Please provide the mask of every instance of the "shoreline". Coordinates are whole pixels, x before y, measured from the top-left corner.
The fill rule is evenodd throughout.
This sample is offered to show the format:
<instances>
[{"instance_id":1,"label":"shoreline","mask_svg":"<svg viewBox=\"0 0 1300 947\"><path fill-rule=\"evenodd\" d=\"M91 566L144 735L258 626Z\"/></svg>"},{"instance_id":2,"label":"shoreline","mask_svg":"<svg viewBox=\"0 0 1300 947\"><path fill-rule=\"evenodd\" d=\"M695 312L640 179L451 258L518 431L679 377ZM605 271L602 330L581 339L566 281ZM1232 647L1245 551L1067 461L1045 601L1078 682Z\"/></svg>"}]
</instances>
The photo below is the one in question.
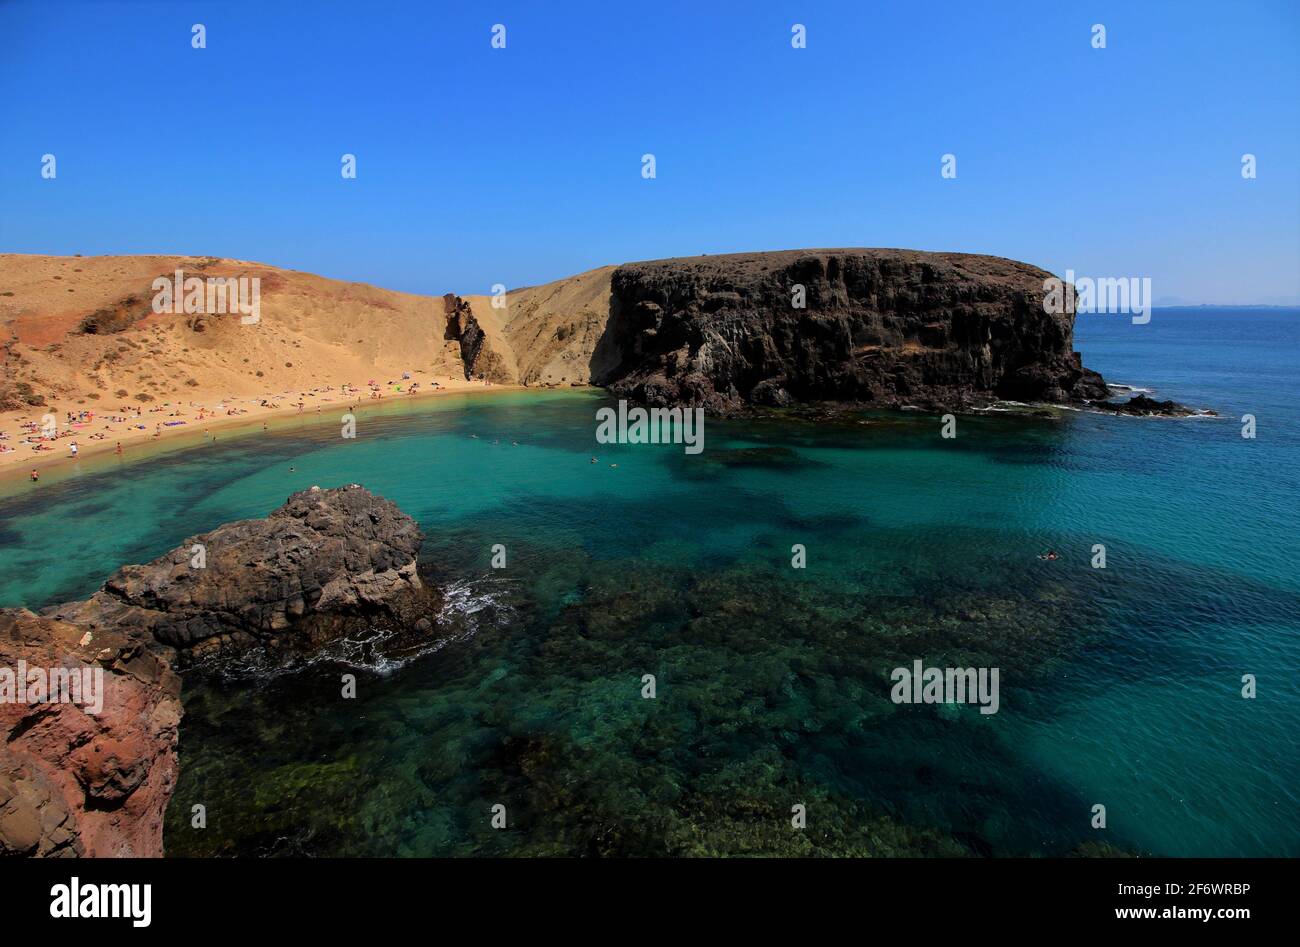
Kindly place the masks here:
<instances>
[{"instance_id":1,"label":"shoreline","mask_svg":"<svg viewBox=\"0 0 1300 947\"><path fill-rule=\"evenodd\" d=\"M10 498L35 489L46 483L61 483L72 477L97 474L109 468L107 462L116 455L121 465L140 462L216 442L218 433L241 439L257 432L259 424L265 433L283 432L297 427L325 423L335 410L364 413L367 408L387 409L396 406L426 404L436 398L457 395L469 396L573 389L602 390L596 386L536 386L513 384L483 384L449 379L434 389L384 398L333 399L316 402L315 410L299 410L297 401L271 407L254 406L237 415L186 420L186 424L158 429L157 435L138 429L78 445L76 457L56 449L48 454L31 456L16 452L0 454L0 498ZM1058 421L1067 413L1175 420L1222 419L1217 413L1196 411L1185 416L1132 414L1088 405L1000 402L958 413L979 416L1000 415L1031 418L1052 414ZM916 406L904 405L885 410L903 415L927 412ZM18 411L0 415L0 427L21 421ZM319 389L298 397L337 396L338 392ZM33 467L41 477L37 482L29 478ZM123 449L117 454L119 439ZM51 413L64 409L48 408Z\"/></svg>"},{"instance_id":2,"label":"shoreline","mask_svg":"<svg viewBox=\"0 0 1300 947\"><path fill-rule=\"evenodd\" d=\"M141 431L115 438L80 444L77 457L60 452L44 456L0 455L0 497L10 497L33 490L46 483L60 483L72 477L98 473L107 468L104 462L116 457L124 464L140 462L165 454L191 449L217 440L217 432L230 437L247 437L264 427L268 433L281 432L294 427L293 420L317 425L328 420L326 409L363 411L367 409L428 403L437 398L455 395L475 396L501 393L552 390L532 386L495 384L488 387L465 383L455 387L446 387L384 399L361 398L359 403L349 400L316 404L317 410L297 410L297 403L261 409L259 413L215 418L162 430L157 436ZM29 473L34 467L42 479L32 482ZM121 455L115 454L119 438L123 448Z\"/></svg>"}]
</instances>

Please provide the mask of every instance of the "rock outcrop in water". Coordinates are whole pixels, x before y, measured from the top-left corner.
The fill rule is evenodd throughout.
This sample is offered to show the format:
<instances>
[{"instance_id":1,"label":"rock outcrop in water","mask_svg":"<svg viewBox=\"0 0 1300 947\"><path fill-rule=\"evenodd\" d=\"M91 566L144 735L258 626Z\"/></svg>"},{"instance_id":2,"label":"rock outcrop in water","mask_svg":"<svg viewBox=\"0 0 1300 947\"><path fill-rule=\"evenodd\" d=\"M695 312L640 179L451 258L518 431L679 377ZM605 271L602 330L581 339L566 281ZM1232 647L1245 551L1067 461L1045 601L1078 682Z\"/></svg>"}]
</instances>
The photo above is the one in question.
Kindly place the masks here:
<instances>
[{"instance_id":1,"label":"rock outcrop in water","mask_svg":"<svg viewBox=\"0 0 1300 947\"><path fill-rule=\"evenodd\" d=\"M413 624L432 609L435 594L420 581L415 562L423 537L415 522L390 502L356 485L339 489L299 491L266 519L238 521L189 539L178 548L148 564L121 567L90 599L46 610L51 616L89 628L129 628L181 652L184 658L245 651L303 652L376 623Z\"/></svg>"},{"instance_id":2,"label":"rock outcrop in water","mask_svg":"<svg viewBox=\"0 0 1300 947\"><path fill-rule=\"evenodd\" d=\"M1096 405L1100 408L1120 414L1155 417L1188 417L1196 415L1217 416L1217 412L1207 410L1198 412L1171 400L1155 400L1141 393L1124 402L1113 402Z\"/></svg>"},{"instance_id":3,"label":"rock outcrop in water","mask_svg":"<svg viewBox=\"0 0 1300 947\"><path fill-rule=\"evenodd\" d=\"M123 566L89 599L49 608L40 616L24 610L0 609L0 668L101 668L104 682L102 712L92 716L75 703L0 701L0 854L161 856L162 815L175 785L180 682L171 665L250 654L304 654L340 637L388 626L426 639L432 634L439 594L418 577L416 560L423 537L415 521L390 502L354 484L340 489L300 491L265 519L238 521L194 537L150 564Z\"/></svg>"},{"instance_id":4,"label":"rock outcrop in water","mask_svg":"<svg viewBox=\"0 0 1300 947\"><path fill-rule=\"evenodd\" d=\"M1044 312L1044 282L1052 275L1031 265L989 256L876 249L789 251L664 260L620 266L612 276L609 322L596 353L608 367L592 379L617 394L654 405L696 405L724 413L752 405L780 406L798 401L841 401L893 406L966 407L998 399L1065 403L1105 399L1110 395L1100 375L1083 367L1072 346L1073 315Z\"/></svg>"}]
</instances>

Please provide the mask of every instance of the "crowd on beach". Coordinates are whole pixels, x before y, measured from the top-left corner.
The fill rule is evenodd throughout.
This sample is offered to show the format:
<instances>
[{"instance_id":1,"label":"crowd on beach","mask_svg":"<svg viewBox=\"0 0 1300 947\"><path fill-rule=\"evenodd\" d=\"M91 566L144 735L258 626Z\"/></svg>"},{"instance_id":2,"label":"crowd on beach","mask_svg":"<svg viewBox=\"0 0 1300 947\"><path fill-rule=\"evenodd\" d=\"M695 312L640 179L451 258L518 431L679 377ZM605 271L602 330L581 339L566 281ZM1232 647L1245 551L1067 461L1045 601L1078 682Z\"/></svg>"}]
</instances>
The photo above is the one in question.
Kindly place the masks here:
<instances>
[{"instance_id":1,"label":"crowd on beach","mask_svg":"<svg viewBox=\"0 0 1300 947\"><path fill-rule=\"evenodd\" d=\"M424 390L420 381L412 380L411 372L403 372L400 380L389 380L382 384L371 378L363 388L346 381L337 387L326 385L300 391L288 390L258 398L227 397L212 407L193 401L182 403L165 402L155 407L121 405L114 411L103 412L92 410L63 411L63 424L52 411L19 420L17 431L0 430L0 455L28 448L37 455L58 450L58 442L66 442L69 457L77 457L80 441L103 441L113 437L149 431L150 421L153 427L152 438L161 437L165 429L245 415L258 408L275 410L296 405L298 413L302 413L311 399L316 399L318 406L340 400L361 404L363 394L371 400L382 400L385 392L414 395ZM429 380L429 390L436 391L443 387L437 380ZM115 452L123 453L120 440ZM31 479L38 480L37 472L33 469Z\"/></svg>"}]
</instances>

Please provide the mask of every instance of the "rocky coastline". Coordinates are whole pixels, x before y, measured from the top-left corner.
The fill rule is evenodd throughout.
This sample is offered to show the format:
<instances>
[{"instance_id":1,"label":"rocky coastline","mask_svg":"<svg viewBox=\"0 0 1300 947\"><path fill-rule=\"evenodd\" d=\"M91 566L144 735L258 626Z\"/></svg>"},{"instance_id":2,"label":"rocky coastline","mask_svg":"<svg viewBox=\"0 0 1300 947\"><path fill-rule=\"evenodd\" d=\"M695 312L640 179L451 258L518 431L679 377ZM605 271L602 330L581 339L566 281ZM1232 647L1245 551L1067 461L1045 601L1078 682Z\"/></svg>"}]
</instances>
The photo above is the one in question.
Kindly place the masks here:
<instances>
[{"instance_id":1,"label":"rocky coastline","mask_svg":"<svg viewBox=\"0 0 1300 947\"><path fill-rule=\"evenodd\" d=\"M0 855L161 857L163 814L176 782L181 683L177 670L201 664L211 670L232 659L291 661L345 636L387 625L408 636L433 638L440 593L418 575L417 558L423 536L414 520L388 501L355 484L335 489L300 491L266 518L234 522L191 538L150 564L123 566L87 599L48 608L38 615L24 609L0 609L0 666L96 673L102 705L97 713L87 712L86 704L49 699L0 701Z\"/></svg>"},{"instance_id":2,"label":"rocky coastline","mask_svg":"<svg viewBox=\"0 0 1300 947\"><path fill-rule=\"evenodd\" d=\"M1101 407L1126 413L1174 415L1193 412L1173 403L1117 403L1101 375L1083 366L1073 347L1073 312L1045 312L1045 288L1053 275L1032 265L991 256L887 249L827 249L679 258L622 265L612 273L609 319L592 359L592 381L619 396L648 405L703 407L712 414L731 415L817 403L860 404L868 407L968 411L1003 402Z\"/></svg>"}]
</instances>

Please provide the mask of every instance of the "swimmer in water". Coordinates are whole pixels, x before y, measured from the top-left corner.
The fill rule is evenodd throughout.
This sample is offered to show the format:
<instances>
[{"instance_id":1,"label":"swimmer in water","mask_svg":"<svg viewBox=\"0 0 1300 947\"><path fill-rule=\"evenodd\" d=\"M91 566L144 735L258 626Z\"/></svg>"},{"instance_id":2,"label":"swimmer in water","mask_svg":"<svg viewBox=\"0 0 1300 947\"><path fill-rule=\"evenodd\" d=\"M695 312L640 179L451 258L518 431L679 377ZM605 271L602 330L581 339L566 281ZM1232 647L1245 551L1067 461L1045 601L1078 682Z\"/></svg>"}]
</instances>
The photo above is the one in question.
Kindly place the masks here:
<instances>
[{"instance_id":1,"label":"swimmer in water","mask_svg":"<svg viewBox=\"0 0 1300 947\"><path fill-rule=\"evenodd\" d=\"M37 469L32 469L30 476L31 481L35 482L39 480L39 475Z\"/></svg>"}]
</instances>

